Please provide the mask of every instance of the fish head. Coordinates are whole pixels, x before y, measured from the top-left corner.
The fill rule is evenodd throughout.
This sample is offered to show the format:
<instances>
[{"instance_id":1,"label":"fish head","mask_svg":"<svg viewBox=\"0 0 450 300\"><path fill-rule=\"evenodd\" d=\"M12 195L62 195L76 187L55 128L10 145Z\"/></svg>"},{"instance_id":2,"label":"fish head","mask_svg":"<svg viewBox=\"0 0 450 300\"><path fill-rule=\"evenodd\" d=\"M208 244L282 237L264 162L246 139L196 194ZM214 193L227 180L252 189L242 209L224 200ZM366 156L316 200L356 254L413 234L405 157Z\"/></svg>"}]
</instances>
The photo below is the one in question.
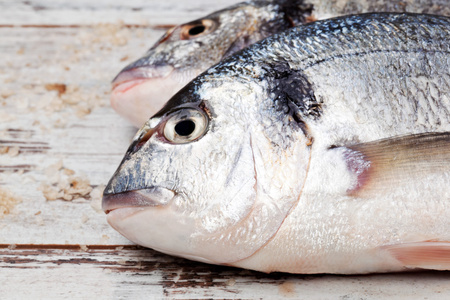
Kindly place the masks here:
<instances>
[{"instance_id":1,"label":"fish head","mask_svg":"<svg viewBox=\"0 0 450 300\"><path fill-rule=\"evenodd\" d=\"M310 154L308 138L287 105L279 99L275 102L276 93L272 83L257 76L265 77L258 68L235 69L232 63L224 69L214 68L198 77L175 95L164 108L149 120L137 134L120 166L104 190L103 207L110 225L135 243L166 253L200 261L218 264L230 264L250 256L268 242L276 233L283 221L298 201L307 172Z\"/></svg>"},{"instance_id":2,"label":"fish head","mask_svg":"<svg viewBox=\"0 0 450 300\"><path fill-rule=\"evenodd\" d=\"M210 45L211 40L218 39L214 32L220 27L220 18L209 18L198 20L177 26L171 29L141 58L125 67L115 78L112 83L111 106L122 116L139 128L147 119L161 109L168 100L172 96L186 84L209 66L217 62L211 58L217 55L218 48L210 49L205 45Z\"/></svg>"},{"instance_id":3,"label":"fish head","mask_svg":"<svg viewBox=\"0 0 450 300\"><path fill-rule=\"evenodd\" d=\"M310 12L310 8L291 8L303 1L286 2L282 8L277 4L265 1L250 1L235 5L190 22L176 26L165 33L148 51L143 57L125 67L115 78L112 83L111 106L121 115L137 127L141 127L149 117L159 111L170 98L190 81L206 69L232 54L272 34L286 29L298 23L292 20L303 20ZM285 17L285 11L290 10L295 11L302 11L292 18Z\"/></svg>"}]
</instances>

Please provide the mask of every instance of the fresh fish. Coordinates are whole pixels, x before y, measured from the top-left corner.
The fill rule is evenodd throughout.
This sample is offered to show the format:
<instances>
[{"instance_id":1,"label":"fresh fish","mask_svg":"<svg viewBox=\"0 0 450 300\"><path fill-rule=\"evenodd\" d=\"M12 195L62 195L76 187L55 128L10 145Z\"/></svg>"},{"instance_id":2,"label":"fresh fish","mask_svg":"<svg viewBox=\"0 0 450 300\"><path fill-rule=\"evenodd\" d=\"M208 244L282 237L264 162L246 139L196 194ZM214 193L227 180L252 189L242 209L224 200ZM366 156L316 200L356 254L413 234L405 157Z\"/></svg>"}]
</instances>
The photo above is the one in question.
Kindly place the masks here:
<instances>
[{"instance_id":1,"label":"fresh fish","mask_svg":"<svg viewBox=\"0 0 450 300\"><path fill-rule=\"evenodd\" d=\"M211 14L202 18L176 27L168 31L142 58L124 68L113 81L113 90L111 96L112 107L120 114L136 126L140 127L155 113L179 90L191 80L204 71L224 58L268 36L306 22L347 14L353 14L367 12L414 12L444 15L450 15L450 6L447 0L368 0L364 1L344 0L276 0L270 1L256 0L241 3Z\"/></svg>"},{"instance_id":2,"label":"fresh fish","mask_svg":"<svg viewBox=\"0 0 450 300\"><path fill-rule=\"evenodd\" d=\"M450 270L450 18L427 15L401 14L368 14L344 17L311 23L268 38L221 62L196 78L173 97L164 108L148 121L139 132L104 192L103 205L108 221L115 229L134 242L166 253L204 262L229 265L269 272L277 271L299 273L358 273L399 271L417 269Z\"/></svg>"}]
</instances>

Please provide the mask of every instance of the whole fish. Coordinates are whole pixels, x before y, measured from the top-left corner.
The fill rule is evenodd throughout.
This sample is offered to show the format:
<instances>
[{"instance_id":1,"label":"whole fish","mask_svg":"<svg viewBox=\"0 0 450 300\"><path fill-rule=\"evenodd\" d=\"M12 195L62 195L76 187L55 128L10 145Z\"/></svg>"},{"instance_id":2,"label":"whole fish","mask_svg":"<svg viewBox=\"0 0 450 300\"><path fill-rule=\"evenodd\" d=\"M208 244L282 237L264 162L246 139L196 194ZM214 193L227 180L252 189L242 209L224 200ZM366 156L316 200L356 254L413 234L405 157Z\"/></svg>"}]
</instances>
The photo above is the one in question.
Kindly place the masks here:
<instances>
[{"instance_id":1,"label":"whole fish","mask_svg":"<svg viewBox=\"0 0 450 300\"><path fill-rule=\"evenodd\" d=\"M359 273L400 271L414 269L450 270L450 18L427 15L401 14L369 14L344 17L311 23L268 38L221 62L196 78L173 97L138 133L118 169L105 189L103 203L108 222L123 235L136 243L170 254L204 262L229 265L267 272L277 271L299 273Z\"/></svg>"},{"instance_id":2,"label":"whole fish","mask_svg":"<svg viewBox=\"0 0 450 300\"><path fill-rule=\"evenodd\" d=\"M364 1L342 0L275 0L269 1L255 0L241 3L211 14L197 20L180 25L168 31L143 57L124 68L113 81L113 90L111 96L112 107L120 114L136 126L140 127L155 113L180 89L199 74L228 56L264 38L287 29L310 21L343 15L367 12L413 12L444 15L450 15L450 6L447 0L368 0Z\"/></svg>"}]
</instances>

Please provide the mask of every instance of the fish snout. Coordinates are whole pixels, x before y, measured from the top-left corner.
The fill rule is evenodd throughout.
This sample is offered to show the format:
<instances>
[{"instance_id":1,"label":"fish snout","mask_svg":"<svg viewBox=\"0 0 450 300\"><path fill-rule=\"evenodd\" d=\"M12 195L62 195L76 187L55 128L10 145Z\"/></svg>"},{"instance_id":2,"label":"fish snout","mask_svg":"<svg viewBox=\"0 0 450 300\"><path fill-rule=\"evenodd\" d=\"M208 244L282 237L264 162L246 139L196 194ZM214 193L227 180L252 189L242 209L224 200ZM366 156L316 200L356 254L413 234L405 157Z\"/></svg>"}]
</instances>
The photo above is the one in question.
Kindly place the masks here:
<instances>
[{"instance_id":1,"label":"fish snout","mask_svg":"<svg viewBox=\"0 0 450 300\"><path fill-rule=\"evenodd\" d=\"M165 188L159 187L151 187L151 188L122 192L123 193L110 194L106 192L104 193L102 201L102 207L103 211L107 214L114 210L124 208L153 207L166 205L171 202L175 195L173 191Z\"/></svg>"},{"instance_id":2,"label":"fish snout","mask_svg":"<svg viewBox=\"0 0 450 300\"><path fill-rule=\"evenodd\" d=\"M175 67L166 64L160 65L148 65L143 62L138 61L126 67L113 79L112 84L112 89L117 92L124 92L142 82L149 79L163 78L167 77L171 74Z\"/></svg>"},{"instance_id":3,"label":"fish snout","mask_svg":"<svg viewBox=\"0 0 450 300\"><path fill-rule=\"evenodd\" d=\"M146 183L141 174L134 172L134 163L137 158L139 164L143 162L139 158L134 157L155 132L155 128L148 123L140 129L126 153L122 163L108 183L103 192L102 207L107 214L111 211L118 208L156 206L163 205L169 202L174 196L174 192L165 188Z\"/></svg>"}]
</instances>

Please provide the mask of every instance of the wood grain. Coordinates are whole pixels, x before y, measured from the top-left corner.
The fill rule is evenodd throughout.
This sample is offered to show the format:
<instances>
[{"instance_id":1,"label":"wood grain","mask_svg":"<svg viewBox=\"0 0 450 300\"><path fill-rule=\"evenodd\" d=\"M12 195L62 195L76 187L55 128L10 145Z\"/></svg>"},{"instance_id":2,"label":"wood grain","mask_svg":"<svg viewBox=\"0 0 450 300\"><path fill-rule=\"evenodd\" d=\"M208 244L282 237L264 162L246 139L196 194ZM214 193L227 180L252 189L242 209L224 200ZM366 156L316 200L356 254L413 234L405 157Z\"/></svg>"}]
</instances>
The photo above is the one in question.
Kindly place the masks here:
<instances>
[{"instance_id":1,"label":"wood grain","mask_svg":"<svg viewBox=\"0 0 450 300\"><path fill-rule=\"evenodd\" d=\"M132 0L124 1L117 1L102 0L98 1L80 0L68 2L63 0L51 1L53 0L37 0L25 1L5 0L0 3L0 23L8 25L28 25L32 24L37 25L81 25L97 23L114 23L121 20L128 24L152 24L159 25L176 24L201 17L209 13L241 1L233 0L219 0L211 1L203 0L181 1Z\"/></svg>"},{"instance_id":2,"label":"wood grain","mask_svg":"<svg viewBox=\"0 0 450 300\"><path fill-rule=\"evenodd\" d=\"M192 262L135 246L92 246L84 249L59 245L34 247L30 245L20 245L13 249L9 249L4 245L0 245L0 279L2 283L1 294L6 299L17 297L54 299L62 297L112 299L132 298L143 299L207 299L211 298L230 299L278 299L282 298L305 299L378 299L386 298L395 299L447 299L450 292L450 274L430 272L420 273L352 276L312 275L267 274L221 266L215 266ZM31 284L29 289L13 290L19 286Z\"/></svg>"},{"instance_id":3,"label":"wood grain","mask_svg":"<svg viewBox=\"0 0 450 300\"><path fill-rule=\"evenodd\" d=\"M148 48L146 41L140 41L135 35L156 39L163 32L151 29L129 29L120 24L110 24L79 28L0 28L1 41L0 46L2 53L13 53L0 62L1 73L0 78L4 83L0 88L1 117L4 121L0 123L0 149L9 148L8 152L0 155L0 187L13 193L21 202L7 215L0 219L0 243L62 244L67 243L129 243L106 224L104 214L99 210L100 192L92 202L84 199L68 202L59 200L47 201L41 189L43 185L53 185L71 177L65 174L70 170L72 176L86 179L93 188L106 184L126 149L135 129L117 116L108 105L109 81L127 61L120 58L128 56L130 61ZM56 84L66 86L64 93L49 87ZM64 169L52 171L50 167L60 161ZM135 38L133 42L128 40L128 36ZM17 152L10 155L15 147ZM94 210L92 204L96 201L96 206ZM121 41L122 34L126 39ZM96 37L102 34L102 39ZM119 42L124 44L115 46Z\"/></svg>"}]
</instances>

